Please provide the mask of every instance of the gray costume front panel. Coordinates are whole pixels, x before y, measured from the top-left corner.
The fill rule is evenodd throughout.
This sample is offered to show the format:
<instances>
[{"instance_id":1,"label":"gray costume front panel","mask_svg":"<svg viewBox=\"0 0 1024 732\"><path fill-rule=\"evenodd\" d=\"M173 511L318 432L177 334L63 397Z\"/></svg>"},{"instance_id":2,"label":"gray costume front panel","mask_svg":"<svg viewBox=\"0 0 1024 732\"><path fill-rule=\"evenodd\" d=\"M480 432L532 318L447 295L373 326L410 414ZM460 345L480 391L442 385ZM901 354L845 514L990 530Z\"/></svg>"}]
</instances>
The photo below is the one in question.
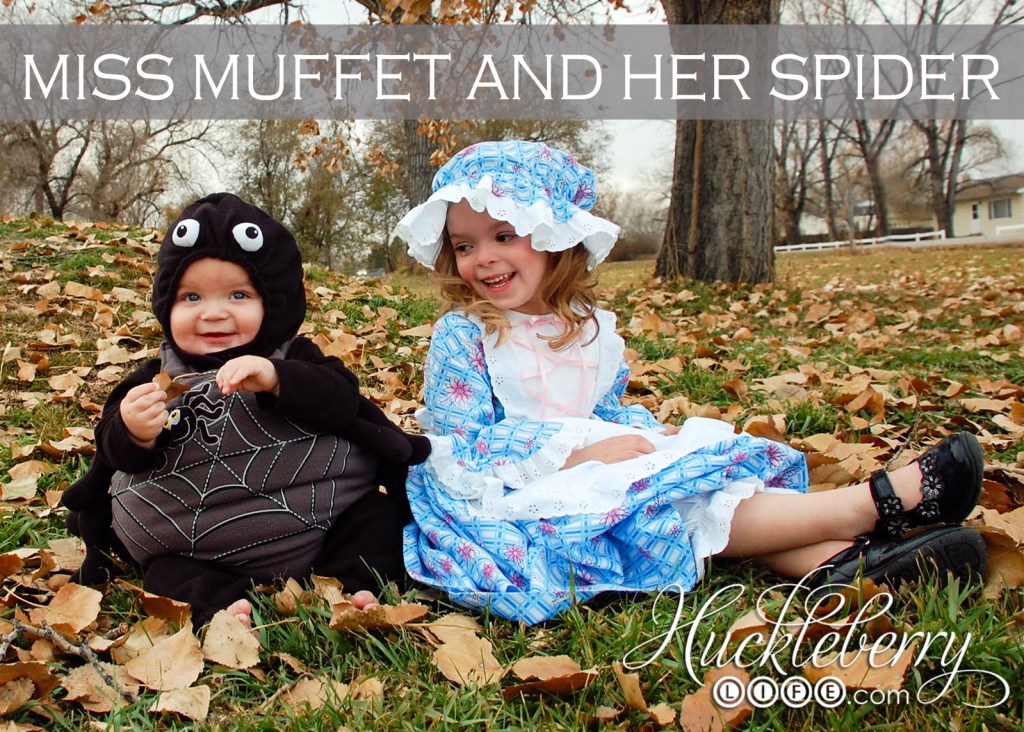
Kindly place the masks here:
<instances>
[{"instance_id":1,"label":"gray costume front panel","mask_svg":"<svg viewBox=\"0 0 1024 732\"><path fill-rule=\"evenodd\" d=\"M336 517L377 486L374 479L378 456L336 435L310 432L291 421L260 408L254 393L238 392L225 396L219 391L212 371L178 378L192 388L169 403L169 439L162 463L152 470L139 473L116 472L112 484L114 530L136 560L143 564L160 555L178 555L239 567L257 581L306 574Z\"/></svg>"}]
</instances>

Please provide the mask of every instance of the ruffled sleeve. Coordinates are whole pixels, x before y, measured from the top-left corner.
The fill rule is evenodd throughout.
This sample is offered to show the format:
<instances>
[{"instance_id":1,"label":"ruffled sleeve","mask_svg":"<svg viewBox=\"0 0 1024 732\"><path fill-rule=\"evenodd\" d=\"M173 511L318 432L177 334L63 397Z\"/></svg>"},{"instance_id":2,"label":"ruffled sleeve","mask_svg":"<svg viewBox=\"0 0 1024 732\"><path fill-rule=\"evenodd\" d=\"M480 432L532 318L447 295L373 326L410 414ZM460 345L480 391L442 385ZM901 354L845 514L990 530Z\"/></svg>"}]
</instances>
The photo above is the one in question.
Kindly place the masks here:
<instances>
[{"instance_id":1,"label":"ruffled sleeve","mask_svg":"<svg viewBox=\"0 0 1024 732\"><path fill-rule=\"evenodd\" d=\"M559 471L571 451L582 444L586 431L564 423L505 418L501 405L495 398L487 371L480 325L461 313L445 314L436 324L427 358L425 378L425 407L418 416L432 443L432 451L428 463L433 473L453 496L466 499L478 499L506 488L520 488L536 478Z\"/></svg>"},{"instance_id":2,"label":"ruffled sleeve","mask_svg":"<svg viewBox=\"0 0 1024 732\"><path fill-rule=\"evenodd\" d=\"M660 431L664 430L664 426L656 420L649 410L639 404L625 406L621 404L621 400L629 381L630 371L628 366L623 359L611 388L598 402L593 414L601 420L618 424Z\"/></svg>"}]
</instances>

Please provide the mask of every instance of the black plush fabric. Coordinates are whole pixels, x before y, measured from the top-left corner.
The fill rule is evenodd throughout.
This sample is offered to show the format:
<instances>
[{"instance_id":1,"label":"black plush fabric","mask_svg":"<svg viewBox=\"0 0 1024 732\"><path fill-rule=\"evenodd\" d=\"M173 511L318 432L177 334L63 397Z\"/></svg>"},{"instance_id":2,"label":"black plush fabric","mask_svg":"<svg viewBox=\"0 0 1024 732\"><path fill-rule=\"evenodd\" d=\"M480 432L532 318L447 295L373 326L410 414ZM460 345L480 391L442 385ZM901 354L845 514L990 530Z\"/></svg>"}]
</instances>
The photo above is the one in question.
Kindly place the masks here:
<instances>
[{"instance_id":1,"label":"black plush fabric","mask_svg":"<svg viewBox=\"0 0 1024 732\"><path fill-rule=\"evenodd\" d=\"M162 326L165 336L179 356L203 370L217 367L234 357L244 354L266 356L296 335L304 319L306 306L301 255L294 237L286 228L263 211L232 194L218 193L203 198L188 206L167 232L158 254L158 268L154 283L152 299L154 313ZM182 274L194 260L210 257L236 263L245 268L263 301L265 316L261 327L254 340L247 345L205 356L198 356L181 351L171 338L170 313Z\"/></svg>"},{"instance_id":2,"label":"black plush fabric","mask_svg":"<svg viewBox=\"0 0 1024 732\"><path fill-rule=\"evenodd\" d=\"M376 455L376 474L366 478L369 486L385 485L388 494L359 490L360 497L334 521L311 569L339 574L353 590L369 586L375 573L394 581L404 574L401 559L401 527L412 518L404 491L408 466L425 461L431 449L426 437L405 434L372 402L359 394L357 378L337 358L325 356L310 340L295 336L305 316L305 295L300 253L292 235L263 211L230 194L214 194L189 205L170 229L158 255L158 272L154 283L153 308L165 331L164 362L169 349L181 361L180 368L191 373L214 370L235 356L251 354L270 358L280 378L280 395L256 394L256 410L288 419L308 430L335 435ZM164 459L167 440L158 439L155 449L144 448L131 440L118 407L131 388L151 380L166 363L153 358L112 390L96 430L97 453L87 473L63 493L63 504L69 509L68 530L86 541L87 557L75 580L89 585L107 581L114 569L113 556L132 562L131 556L112 529L112 499L110 488L115 471L135 473L151 470ZM264 301L264 319L256 338L244 346L204 357L181 351L170 339L170 312L181 276L190 263L206 256L234 262L245 268ZM243 569L171 554L151 559L144 569L144 584L152 591L192 601L200 621L243 594L253 577Z\"/></svg>"}]
</instances>

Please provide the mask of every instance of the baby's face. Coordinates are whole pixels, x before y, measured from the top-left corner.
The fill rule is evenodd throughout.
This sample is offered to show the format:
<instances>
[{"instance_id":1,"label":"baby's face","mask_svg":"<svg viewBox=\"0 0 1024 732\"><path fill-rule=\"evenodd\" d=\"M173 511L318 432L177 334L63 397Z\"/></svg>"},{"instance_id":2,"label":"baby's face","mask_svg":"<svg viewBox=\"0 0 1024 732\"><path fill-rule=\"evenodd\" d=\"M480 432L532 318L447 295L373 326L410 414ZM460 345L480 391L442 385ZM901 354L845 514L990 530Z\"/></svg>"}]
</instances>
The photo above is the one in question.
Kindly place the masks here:
<instances>
[{"instance_id":1,"label":"baby's face","mask_svg":"<svg viewBox=\"0 0 1024 732\"><path fill-rule=\"evenodd\" d=\"M264 316L263 303L246 270L236 263L208 257L192 262L181 277L170 313L171 338L181 350L198 355L211 354L244 345L252 341L259 332Z\"/></svg>"}]
</instances>

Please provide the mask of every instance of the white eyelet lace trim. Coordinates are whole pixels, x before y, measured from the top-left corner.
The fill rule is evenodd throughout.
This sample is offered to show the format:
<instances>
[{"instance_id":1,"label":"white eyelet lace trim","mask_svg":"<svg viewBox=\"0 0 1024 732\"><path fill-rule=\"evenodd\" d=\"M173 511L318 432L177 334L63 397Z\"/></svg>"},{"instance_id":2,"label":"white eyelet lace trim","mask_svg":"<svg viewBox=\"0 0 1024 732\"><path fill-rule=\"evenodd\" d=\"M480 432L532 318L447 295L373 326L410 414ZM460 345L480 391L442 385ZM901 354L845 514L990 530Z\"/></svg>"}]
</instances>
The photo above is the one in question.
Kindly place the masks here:
<instances>
[{"instance_id":1,"label":"white eyelet lace trim","mask_svg":"<svg viewBox=\"0 0 1024 732\"><path fill-rule=\"evenodd\" d=\"M408 244L409 253L423 265L432 270L441 244L448 204L466 199L476 212L486 211L493 219L510 223L520 236L531 235L533 248L539 251L564 251L582 242L588 251L588 267L592 269L607 257L619 234L620 228L611 222L580 209L566 222L556 222L549 206L541 200L525 206L493 193L491 176L482 176L475 189L463 184L452 184L439 189L423 203L409 211L396 226L393 236L400 238Z\"/></svg>"}]
</instances>

